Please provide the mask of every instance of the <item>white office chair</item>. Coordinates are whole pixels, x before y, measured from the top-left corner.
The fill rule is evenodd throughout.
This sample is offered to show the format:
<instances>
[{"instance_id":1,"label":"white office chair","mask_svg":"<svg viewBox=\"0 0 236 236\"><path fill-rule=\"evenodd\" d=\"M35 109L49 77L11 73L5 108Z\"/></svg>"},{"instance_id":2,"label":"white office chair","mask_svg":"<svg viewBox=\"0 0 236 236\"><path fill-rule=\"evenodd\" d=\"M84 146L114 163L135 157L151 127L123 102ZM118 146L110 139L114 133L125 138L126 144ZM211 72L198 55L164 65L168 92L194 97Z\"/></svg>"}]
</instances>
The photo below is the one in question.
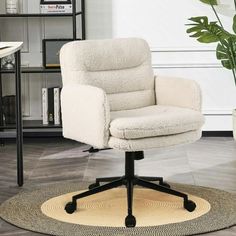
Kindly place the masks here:
<instances>
[{"instance_id":1,"label":"white office chair","mask_svg":"<svg viewBox=\"0 0 236 236\"><path fill-rule=\"evenodd\" d=\"M194 202L188 199L187 195L172 189L161 177L139 177L135 175L134 166L134 161L144 159L143 150L154 148L166 147L194 142L201 137L201 128L204 122L201 112L201 91L196 82L186 79L154 77L151 62L151 53L148 45L144 40L135 38L125 39L76 41L66 44L61 50L60 55L63 83L61 98L63 133L64 137L88 144L99 149L110 148L125 151L125 176L106 178L97 178L95 184L89 185L89 191L73 196L72 201L65 206L66 213L72 214L77 208L77 200L91 195L123 185L127 186L128 214L124 222L127 227L133 227L137 224L132 212L133 186L137 185L183 198L183 207L189 211L194 211L196 206ZM101 186L101 182L110 182Z\"/></svg>"}]
</instances>

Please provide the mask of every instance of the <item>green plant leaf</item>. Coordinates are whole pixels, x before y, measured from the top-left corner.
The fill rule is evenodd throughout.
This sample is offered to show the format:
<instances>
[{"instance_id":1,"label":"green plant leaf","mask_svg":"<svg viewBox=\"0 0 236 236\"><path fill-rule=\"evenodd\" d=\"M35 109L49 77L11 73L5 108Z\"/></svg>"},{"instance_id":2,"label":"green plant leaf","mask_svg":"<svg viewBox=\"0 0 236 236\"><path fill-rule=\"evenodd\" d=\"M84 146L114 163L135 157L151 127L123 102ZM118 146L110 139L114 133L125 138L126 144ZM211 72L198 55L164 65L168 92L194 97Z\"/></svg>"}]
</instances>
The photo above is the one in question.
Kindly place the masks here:
<instances>
[{"instance_id":1,"label":"green plant leaf","mask_svg":"<svg viewBox=\"0 0 236 236\"><path fill-rule=\"evenodd\" d=\"M208 17L206 16L200 16L198 17L192 17L188 19L188 20L192 21L196 23L208 24Z\"/></svg>"},{"instance_id":2,"label":"green plant leaf","mask_svg":"<svg viewBox=\"0 0 236 236\"><path fill-rule=\"evenodd\" d=\"M221 61L222 66L230 70L236 69L235 58L236 60L236 50L235 52L236 44L236 40L233 38L228 39L230 40L226 40L221 43L220 42L217 46L216 53L217 59Z\"/></svg>"},{"instance_id":3,"label":"green plant leaf","mask_svg":"<svg viewBox=\"0 0 236 236\"><path fill-rule=\"evenodd\" d=\"M236 32L236 14L233 19L233 30L235 34Z\"/></svg>"},{"instance_id":4,"label":"green plant leaf","mask_svg":"<svg viewBox=\"0 0 236 236\"><path fill-rule=\"evenodd\" d=\"M206 16L202 16L198 17L193 17L188 19L194 23L186 25L191 27L188 30L187 28L187 33L190 34L190 38L191 37L197 38L198 41L202 43L209 43L220 42L231 37L233 37L232 34L231 34L225 30L215 22L209 22L208 18Z\"/></svg>"},{"instance_id":5,"label":"green plant leaf","mask_svg":"<svg viewBox=\"0 0 236 236\"><path fill-rule=\"evenodd\" d=\"M217 0L199 0L202 2L209 5L218 5Z\"/></svg>"},{"instance_id":6,"label":"green plant leaf","mask_svg":"<svg viewBox=\"0 0 236 236\"><path fill-rule=\"evenodd\" d=\"M197 40L202 43L209 43L218 42L219 40L218 36L213 34L209 32L206 32L202 34ZM199 34L201 32L198 32L198 36Z\"/></svg>"}]
</instances>

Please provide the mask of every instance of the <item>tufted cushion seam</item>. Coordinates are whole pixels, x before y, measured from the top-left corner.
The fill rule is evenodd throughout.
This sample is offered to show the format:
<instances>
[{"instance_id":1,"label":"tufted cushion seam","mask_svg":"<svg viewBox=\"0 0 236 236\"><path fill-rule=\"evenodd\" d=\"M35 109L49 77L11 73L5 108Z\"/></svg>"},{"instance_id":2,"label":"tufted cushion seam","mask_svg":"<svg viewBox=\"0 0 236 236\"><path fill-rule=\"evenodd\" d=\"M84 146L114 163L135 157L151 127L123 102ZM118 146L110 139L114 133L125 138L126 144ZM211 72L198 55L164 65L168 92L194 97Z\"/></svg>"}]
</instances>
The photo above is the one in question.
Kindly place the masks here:
<instances>
[{"instance_id":1,"label":"tufted cushion seam","mask_svg":"<svg viewBox=\"0 0 236 236\"><path fill-rule=\"evenodd\" d=\"M143 66L150 66L148 62L147 64L147 61L145 61L140 64L135 66L125 67L120 68L116 69L99 70L87 70L87 68L85 64L82 65L84 65L86 70L83 69L79 70L81 69L76 69L70 68L70 71L73 72L86 72L84 71L92 73L94 72L94 73L98 72L115 71L127 70L136 69Z\"/></svg>"},{"instance_id":2,"label":"tufted cushion seam","mask_svg":"<svg viewBox=\"0 0 236 236\"><path fill-rule=\"evenodd\" d=\"M141 89L139 90L135 90L123 92L120 92L116 93L118 92L114 93L116 92L112 93L107 93L107 95L120 94L134 93L139 92L150 91L154 91L154 89Z\"/></svg>"},{"instance_id":3,"label":"tufted cushion seam","mask_svg":"<svg viewBox=\"0 0 236 236\"><path fill-rule=\"evenodd\" d=\"M132 141L145 139L150 138L156 138L154 137L159 138L166 137L170 136L177 135L185 134L191 132L198 131L198 129L194 129L190 130L177 133L166 134L158 135L149 136L134 138L129 138L125 137L125 136L121 138L122 137L118 137L112 136L113 138L122 139L127 141L131 141L132 139Z\"/></svg>"},{"instance_id":4,"label":"tufted cushion seam","mask_svg":"<svg viewBox=\"0 0 236 236\"><path fill-rule=\"evenodd\" d=\"M115 71L127 70L136 69L143 66L151 66L145 61L143 61L143 62L137 65L128 67L124 67L115 69L99 70L90 70L85 66L87 65L84 65L86 69L86 72L94 73L98 72Z\"/></svg>"},{"instance_id":5,"label":"tufted cushion seam","mask_svg":"<svg viewBox=\"0 0 236 236\"><path fill-rule=\"evenodd\" d=\"M143 128L145 129L139 128L129 128L131 129L127 128L123 128L125 129L119 128L114 128L117 129L118 131L122 131L125 130L130 131L134 130L137 131L135 130L144 131L149 131L151 130L156 131L154 130L158 131L157 130L172 128L178 127L178 125L175 125L171 126L165 126L164 128L164 126L157 129L149 128ZM202 124L202 122L197 122L194 124ZM188 124L184 126L187 126L191 124L191 123Z\"/></svg>"}]
</instances>

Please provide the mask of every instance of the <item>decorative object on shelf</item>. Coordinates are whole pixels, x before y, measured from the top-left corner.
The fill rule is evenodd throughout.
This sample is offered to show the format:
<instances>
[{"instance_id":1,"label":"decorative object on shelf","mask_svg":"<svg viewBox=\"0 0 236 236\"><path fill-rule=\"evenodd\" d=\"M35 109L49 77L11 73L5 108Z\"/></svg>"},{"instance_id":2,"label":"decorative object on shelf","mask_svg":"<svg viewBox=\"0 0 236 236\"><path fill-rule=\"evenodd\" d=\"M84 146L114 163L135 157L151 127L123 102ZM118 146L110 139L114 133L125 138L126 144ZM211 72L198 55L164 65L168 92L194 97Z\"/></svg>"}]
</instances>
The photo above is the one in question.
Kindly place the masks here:
<instances>
[{"instance_id":1,"label":"decorative object on shelf","mask_svg":"<svg viewBox=\"0 0 236 236\"><path fill-rule=\"evenodd\" d=\"M16 114L15 110L16 96L14 95L8 95L10 96L5 96L2 98L3 112L4 123L7 124L15 124L16 122Z\"/></svg>"},{"instance_id":2,"label":"decorative object on shelf","mask_svg":"<svg viewBox=\"0 0 236 236\"><path fill-rule=\"evenodd\" d=\"M54 125L60 125L61 123L61 115L60 100L60 96L61 88L57 87L54 87L50 88L42 88L42 111L43 125L49 125L47 124Z\"/></svg>"},{"instance_id":3,"label":"decorative object on shelf","mask_svg":"<svg viewBox=\"0 0 236 236\"><path fill-rule=\"evenodd\" d=\"M2 69L6 69L9 70L14 69L15 65L15 60L13 55L10 55L2 59L1 63L1 67Z\"/></svg>"},{"instance_id":4,"label":"decorative object on shelf","mask_svg":"<svg viewBox=\"0 0 236 236\"><path fill-rule=\"evenodd\" d=\"M223 8L225 8L225 4L219 4L219 0L199 0L206 4L210 5L216 17L216 21L210 22L207 16L192 17L189 19L192 23L186 25L191 27L187 29L187 33L190 34L190 37L196 38L199 42L204 43L218 43L216 50L216 55L217 59L221 61L222 66L227 69L232 71L233 76L236 86L236 15L232 18L233 24L232 28L233 30L233 34L225 28L217 12L216 7L223 5ZM236 111L233 109L233 127L234 137L236 141ZM236 12L236 0L231 2L234 7L234 15ZM232 9L230 14L228 15L232 15Z\"/></svg>"},{"instance_id":5,"label":"decorative object on shelf","mask_svg":"<svg viewBox=\"0 0 236 236\"><path fill-rule=\"evenodd\" d=\"M72 13L72 4L71 0L55 0L57 1L49 0L41 0L40 3L41 14L42 13L46 14L50 13L54 14L67 13Z\"/></svg>"},{"instance_id":6,"label":"decorative object on shelf","mask_svg":"<svg viewBox=\"0 0 236 236\"><path fill-rule=\"evenodd\" d=\"M16 14L20 12L18 12L19 10L19 4L18 0L6 0L6 13L9 14Z\"/></svg>"},{"instance_id":7,"label":"decorative object on shelf","mask_svg":"<svg viewBox=\"0 0 236 236\"><path fill-rule=\"evenodd\" d=\"M43 54L42 52L43 58L43 67L46 68L59 68L60 66L59 57L59 53L62 46L67 43L71 41L73 41L73 39L43 39Z\"/></svg>"}]
</instances>

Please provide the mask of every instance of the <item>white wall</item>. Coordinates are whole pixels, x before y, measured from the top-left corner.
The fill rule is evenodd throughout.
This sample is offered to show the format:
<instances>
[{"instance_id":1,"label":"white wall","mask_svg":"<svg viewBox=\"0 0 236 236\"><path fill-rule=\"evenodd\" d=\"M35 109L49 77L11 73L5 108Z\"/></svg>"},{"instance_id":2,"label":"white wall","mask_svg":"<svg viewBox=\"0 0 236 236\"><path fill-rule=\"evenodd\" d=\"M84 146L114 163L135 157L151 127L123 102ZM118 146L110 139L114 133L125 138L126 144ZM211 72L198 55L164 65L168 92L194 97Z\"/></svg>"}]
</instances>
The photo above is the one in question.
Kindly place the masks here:
<instances>
[{"instance_id":1,"label":"white wall","mask_svg":"<svg viewBox=\"0 0 236 236\"><path fill-rule=\"evenodd\" d=\"M232 130L231 116L232 110L236 105L236 90L231 73L222 68L220 64L215 58L215 45L207 45L198 43L195 39L190 39L186 33L186 27L187 19L192 16L207 15L215 20L210 8L195 0L181 0L177 1L169 0L162 1L158 0L86 0L87 26L87 37L90 39L95 39L117 37L141 37L146 39L150 44L153 56L153 66L156 73L160 75L170 75L194 79L200 83L203 91L203 110L207 120L204 130ZM17 19L6 22L2 20L0 22L1 39L11 39L24 40L25 44L23 58L23 64L37 65L41 65L41 39L45 37L70 37L71 33L70 19L47 19L43 20L37 19L21 20ZM48 86L60 84L60 76L55 74L49 77L45 75L30 75L30 78L25 77L23 85L24 97L24 107L26 118L40 118L41 111L40 96L40 91L42 86ZM32 0L28 1L24 0L22 9L37 12L39 0ZM14 87L4 79L4 91L9 94ZM223 17L223 23L229 28L231 24L231 17ZM0 11L4 10L3 5L0 5Z\"/></svg>"}]
</instances>

